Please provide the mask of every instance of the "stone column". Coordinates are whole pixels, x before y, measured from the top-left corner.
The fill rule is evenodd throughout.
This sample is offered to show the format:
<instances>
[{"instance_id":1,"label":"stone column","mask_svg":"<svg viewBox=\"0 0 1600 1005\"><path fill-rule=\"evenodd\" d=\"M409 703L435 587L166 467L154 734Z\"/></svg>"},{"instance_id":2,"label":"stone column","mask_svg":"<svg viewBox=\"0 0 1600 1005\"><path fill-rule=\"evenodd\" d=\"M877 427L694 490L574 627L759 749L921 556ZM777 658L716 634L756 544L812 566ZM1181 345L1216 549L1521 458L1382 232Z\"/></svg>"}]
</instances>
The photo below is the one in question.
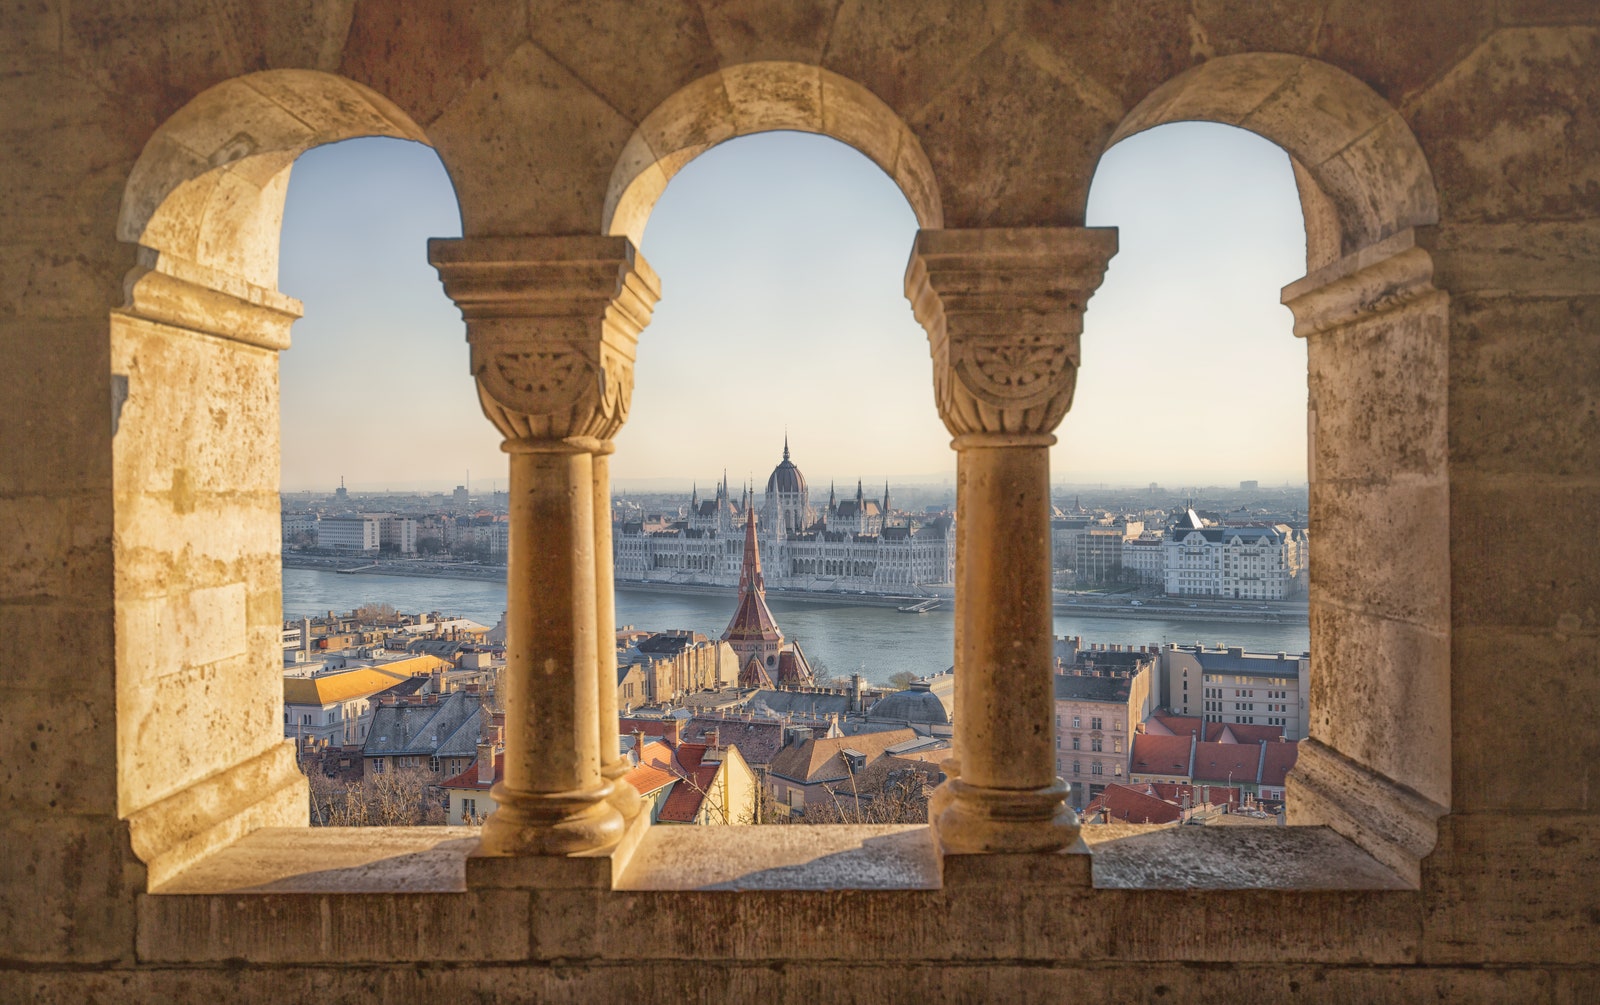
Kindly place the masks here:
<instances>
[{"instance_id":1,"label":"stone column","mask_svg":"<svg viewBox=\"0 0 1600 1005\"><path fill-rule=\"evenodd\" d=\"M602 661L611 644L611 625L601 623L600 579L609 586L611 553L595 551L608 513L596 514L596 499L609 488L596 482L596 471L630 405L635 344L659 294L655 275L624 237L576 236L471 238L430 242L430 258L467 323L472 369L484 412L506 438L503 447L510 455L511 526L508 571L507 725L504 779L491 791L499 807L485 826L479 855L555 855L601 851L615 845L625 827L613 781L604 770L616 759L616 745L602 749ZM616 730L613 696L610 735Z\"/></svg>"},{"instance_id":2,"label":"stone column","mask_svg":"<svg viewBox=\"0 0 1600 1005\"><path fill-rule=\"evenodd\" d=\"M906 294L930 339L937 404L958 453L955 694L956 763L930 805L933 826L946 853L1045 852L1071 847L1078 838L1078 819L1066 803L1067 787L1055 773L1048 449L1073 397L1084 308L1117 245L1113 229L1051 228L919 232L907 271Z\"/></svg>"}]
</instances>

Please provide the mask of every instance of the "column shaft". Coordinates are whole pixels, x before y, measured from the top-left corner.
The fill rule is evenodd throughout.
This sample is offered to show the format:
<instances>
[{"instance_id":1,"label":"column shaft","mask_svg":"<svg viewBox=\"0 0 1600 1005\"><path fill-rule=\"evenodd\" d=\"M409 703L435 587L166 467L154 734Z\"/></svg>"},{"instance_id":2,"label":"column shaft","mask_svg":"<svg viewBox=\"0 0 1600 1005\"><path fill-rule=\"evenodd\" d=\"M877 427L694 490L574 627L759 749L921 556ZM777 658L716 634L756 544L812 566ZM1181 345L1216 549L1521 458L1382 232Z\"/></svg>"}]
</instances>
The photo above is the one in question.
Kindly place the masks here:
<instances>
[{"instance_id":1,"label":"column shaft","mask_svg":"<svg viewBox=\"0 0 1600 1005\"><path fill-rule=\"evenodd\" d=\"M956 657L956 733L962 777L970 785L1002 789L1032 789L1050 786L1056 779L1053 743L1053 630L1049 557L1048 447L1041 445L991 446L958 442L957 512L962 515L957 538L959 580L955 599L960 642Z\"/></svg>"},{"instance_id":2,"label":"column shaft","mask_svg":"<svg viewBox=\"0 0 1600 1005\"><path fill-rule=\"evenodd\" d=\"M507 729L504 778L492 791L498 807L485 826L482 851L489 854L531 853L554 854L605 847L619 839L623 821L607 800L612 786L602 777L599 751L592 454L559 442L510 443L510 549L508 559Z\"/></svg>"}]
</instances>

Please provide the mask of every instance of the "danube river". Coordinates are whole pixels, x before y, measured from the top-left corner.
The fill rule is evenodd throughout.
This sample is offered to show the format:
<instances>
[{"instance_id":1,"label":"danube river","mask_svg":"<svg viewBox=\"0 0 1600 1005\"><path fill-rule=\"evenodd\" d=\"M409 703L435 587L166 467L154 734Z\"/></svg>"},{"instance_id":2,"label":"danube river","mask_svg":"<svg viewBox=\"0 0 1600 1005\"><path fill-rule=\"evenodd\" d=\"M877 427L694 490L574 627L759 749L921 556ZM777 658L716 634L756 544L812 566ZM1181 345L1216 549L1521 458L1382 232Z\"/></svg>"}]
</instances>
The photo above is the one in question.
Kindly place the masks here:
<instances>
[{"instance_id":1,"label":"danube river","mask_svg":"<svg viewBox=\"0 0 1600 1005\"><path fill-rule=\"evenodd\" d=\"M883 683L898 670L924 675L946 669L953 661L953 613L948 608L921 615L902 614L892 608L768 600L785 636L798 640L814 664L820 662L835 676L859 670L868 682ZM505 607L505 585L481 581L342 574L321 570L283 569L283 608L285 618L349 611L366 603L387 603L404 612L434 611L464 616L488 625L497 623ZM1239 645L1253 651L1300 653L1310 648L1307 624L1211 624L1191 621L1138 620L1059 614L1053 619L1056 635L1080 635L1088 642L1138 645L1171 642ZM664 594L623 589L616 590L617 623L649 630L688 629L719 637L732 613L732 597Z\"/></svg>"}]
</instances>

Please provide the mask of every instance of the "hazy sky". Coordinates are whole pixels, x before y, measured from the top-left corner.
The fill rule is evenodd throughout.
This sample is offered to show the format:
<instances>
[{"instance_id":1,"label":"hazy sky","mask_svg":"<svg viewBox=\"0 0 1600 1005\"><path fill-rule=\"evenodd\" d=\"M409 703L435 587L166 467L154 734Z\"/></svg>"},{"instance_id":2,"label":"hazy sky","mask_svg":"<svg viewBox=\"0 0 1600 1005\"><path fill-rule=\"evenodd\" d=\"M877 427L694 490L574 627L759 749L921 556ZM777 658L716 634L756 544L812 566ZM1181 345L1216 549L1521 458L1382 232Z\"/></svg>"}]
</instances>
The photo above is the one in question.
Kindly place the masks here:
<instances>
[{"instance_id":1,"label":"hazy sky","mask_svg":"<svg viewBox=\"0 0 1600 1005\"><path fill-rule=\"evenodd\" d=\"M614 469L619 484L649 487L712 483L725 466L736 485L751 477L763 485L788 431L793 454L812 484L936 480L954 472L954 456L933 404L927 340L902 294L903 271L917 225L892 180L854 150L821 136L771 133L738 139L707 152L675 176L649 222L642 250L662 278L662 299L640 342L632 416L619 437ZM1305 353L1277 291L1304 272L1303 226L1287 157L1246 131L1208 124L1175 124L1125 140L1104 157L1090 197L1089 224L1120 227L1120 249L1087 313L1076 403L1059 430L1051 470L1055 482L1218 484L1249 477L1275 483L1305 480ZM460 223L448 177L431 149L402 141L369 138L312 149L294 167L285 214L280 286L307 306L282 363L284 489L331 489L342 474L352 489L449 488L471 472L474 490L506 482L498 435L478 411L462 323L426 261L426 238L459 235Z\"/></svg>"}]
</instances>

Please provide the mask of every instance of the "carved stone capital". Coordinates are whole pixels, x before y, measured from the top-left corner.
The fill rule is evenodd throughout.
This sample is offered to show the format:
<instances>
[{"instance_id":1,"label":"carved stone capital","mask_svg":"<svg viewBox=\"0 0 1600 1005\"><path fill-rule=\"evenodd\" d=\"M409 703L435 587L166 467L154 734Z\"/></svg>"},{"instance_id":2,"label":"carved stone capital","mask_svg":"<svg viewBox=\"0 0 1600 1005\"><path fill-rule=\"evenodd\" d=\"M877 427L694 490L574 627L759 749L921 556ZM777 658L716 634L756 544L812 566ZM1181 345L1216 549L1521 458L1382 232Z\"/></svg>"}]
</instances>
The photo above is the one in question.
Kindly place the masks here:
<instances>
[{"instance_id":1,"label":"carved stone capital","mask_svg":"<svg viewBox=\"0 0 1600 1005\"><path fill-rule=\"evenodd\" d=\"M906 274L905 289L915 315L928 334L933 361L937 405L948 430L956 437L990 434L1037 436L1050 434L1071 406L1079 357L1079 342L1087 300L1101 283L1107 263L1116 250L1116 230L1109 228L978 229L974 230L925 230L918 233Z\"/></svg>"},{"instance_id":2,"label":"carved stone capital","mask_svg":"<svg viewBox=\"0 0 1600 1005\"><path fill-rule=\"evenodd\" d=\"M659 281L645 260L625 237L570 236L566 237L496 237L430 241L430 260L466 321L472 371L485 413L509 441L608 440L621 428L630 407L637 336L648 323L659 294Z\"/></svg>"}]
</instances>

